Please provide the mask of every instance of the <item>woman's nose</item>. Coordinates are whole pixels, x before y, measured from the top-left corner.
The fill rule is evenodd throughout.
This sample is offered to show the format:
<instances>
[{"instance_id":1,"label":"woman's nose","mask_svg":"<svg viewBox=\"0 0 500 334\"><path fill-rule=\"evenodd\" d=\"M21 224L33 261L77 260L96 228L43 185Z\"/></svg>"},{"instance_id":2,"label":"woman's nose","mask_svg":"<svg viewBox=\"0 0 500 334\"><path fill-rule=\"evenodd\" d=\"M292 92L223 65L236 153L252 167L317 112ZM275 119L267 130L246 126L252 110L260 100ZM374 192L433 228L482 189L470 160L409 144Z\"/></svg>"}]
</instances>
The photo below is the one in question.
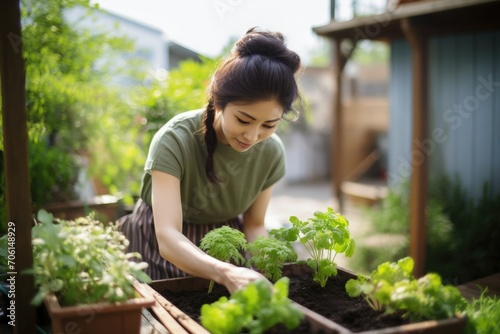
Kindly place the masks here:
<instances>
[{"instance_id":1,"label":"woman's nose","mask_svg":"<svg viewBox=\"0 0 500 334\"><path fill-rule=\"evenodd\" d=\"M255 142L258 139L259 131L257 127L251 127L253 128L248 128L243 135L243 137L251 143Z\"/></svg>"}]
</instances>

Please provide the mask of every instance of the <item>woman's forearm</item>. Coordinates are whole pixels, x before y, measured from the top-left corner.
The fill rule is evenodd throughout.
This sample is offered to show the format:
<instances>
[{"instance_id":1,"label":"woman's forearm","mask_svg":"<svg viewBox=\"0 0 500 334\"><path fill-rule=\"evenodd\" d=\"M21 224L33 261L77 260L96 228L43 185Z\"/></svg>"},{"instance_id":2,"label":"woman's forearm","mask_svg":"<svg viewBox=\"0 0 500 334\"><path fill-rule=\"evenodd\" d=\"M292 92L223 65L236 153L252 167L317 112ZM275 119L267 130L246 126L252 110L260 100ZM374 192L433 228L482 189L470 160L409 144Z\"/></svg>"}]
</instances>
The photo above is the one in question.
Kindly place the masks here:
<instances>
[{"instance_id":1,"label":"woman's forearm","mask_svg":"<svg viewBox=\"0 0 500 334\"><path fill-rule=\"evenodd\" d=\"M247 242L251 243L252 242L259 236L265 236L269 235L267 230L263 224L244 224L243 231L246 237Z\"/></svg>"},{"instance_id":2,"label":"woman's forearm","mask_svg":"<svg viewBox=\"0 0 500 334\"><path fill-rule=\"evenodd\" d=\"M160 254L166 259L183 271L194 276L212 280L223 285L232 293L242 288L252 281L259 279L266 279L261 274L253 270L243 267L239 267L216 259L205 253L195 245L181 233L174 229L169 231L168 229L157 234L158 242L160 246Z\"/></svg>"},{"instance_id":3,"label":"woman's forearm","mask_svg":"<svg viewBox=\"0 0 500 334\"><path fill-rule=\"evenodd\" d=\"M245 234L248 242L252 242L259 236L267 236L268 232L265 226L265 219L267 207L271 196L272 191L272 187L270 187L265 190L261 192L252 205L247 210L243 215L243 231Z\"/></svg>"},{"instance_id":4,"label":"woman's forearm","mask_svg":"<svg viewBox=\"0 0 500 334\"><path fill-rule=\"evenodd\" d=\"M230 269L231 264L218 260L202 251L186 237L176 229L172 228L165 228L161 232L157 231L157 237L161 256L181 270L191 275L212 280L224 285L226 271Z\"/></svg>"}]
</instances>

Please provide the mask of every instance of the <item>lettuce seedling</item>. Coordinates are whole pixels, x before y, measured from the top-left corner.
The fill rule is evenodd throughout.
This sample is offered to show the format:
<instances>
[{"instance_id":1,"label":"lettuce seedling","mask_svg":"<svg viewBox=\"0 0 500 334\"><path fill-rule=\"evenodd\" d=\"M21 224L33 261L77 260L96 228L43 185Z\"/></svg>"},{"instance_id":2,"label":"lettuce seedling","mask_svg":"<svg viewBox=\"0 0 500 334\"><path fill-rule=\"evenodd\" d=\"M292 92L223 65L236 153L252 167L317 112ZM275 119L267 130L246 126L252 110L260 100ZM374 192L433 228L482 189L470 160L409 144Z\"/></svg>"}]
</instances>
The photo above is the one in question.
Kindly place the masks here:
<instances>
[{"instance_id":1,"label":"lettuce seedling","mask_svg":"<svg viewBox=\"0 0 500 334\"><path fill-rule=\"evenodd\" d=\"M247 263L250 265L255 265L256 268L260 269L264 276L273 282L275 282L282 277L282 269L285 263L290 262L295 262L297 259L297 255L290 242L273 238L274 237L258 236L255 241L247 245L247 249L251 256Z\"/></svg>"},{"instance_id":2,"label":"lettuce seedling","mask_svg":"<svg viewBox=\"0 0 500 334\"><path fill-rule=\"evenodd\" d=\"M278 239L293 242L298 239L307 251L311 257L306 261L307 265L314 270L314 275L313 279L324 288L329 277L337 275L337 266L335 262L336 255L343 252L347 257L351 257L355 248L355 242L350 236L348 220L343 216L334 212L332 208L328 208L325 212L316 211L313 217L303 221L294 216L290 217L291 227L277 229L270 231L270 235Z\"/></svg>"},{"instance_id":3,"label":"lettuce seedling","mask_svg":"<svg viewBox=\"0 0 500 334\"><path fill-rule=\"evenodd\" d=\"M245 264L245 259L241 253L242 251L246 250L246 246L247 244L244 233L228 226L223 226L207 233L200 241L200 248L209 255L224 262L233 262L238 265ZM212 291L214 282L212 279L210 282L208 293Z\"/></svg>"},{"instance_id":4,"label":"lettuce seedling","mask_svg":"<svg viewBox=\"0 0 500 334\"><path fill-rule=\"evenodd\" d=\"M346 284L346 292L352 297L362 296L373 309L379 311L388 306L391 297L392 289L387 287L393 286L398 282L411 279L414 264L412 259L409 257L401 259L396 263L385 262L378 266L377 269L372 272L370 276L358 275L357 279L350 279Z\"/></svg>"},{"instance_id":5,"label":"lettuce seedling","mask_svg":"<svg viewBox=\"0 0 500 334\"><path fill-rule=\"evenodd\" d=\"M289 278L283 277L272 286L266 280L259 280L249 283L246 287L235 292L228 298L223 296L217 301L211 304L206 304L202 306L200 319L202 324L210 333L217 334L248 333L262 333L280 323L284 324L289 331L297 327L304 316L302 312L296 307L288 297Z\"/></svg>"},{"instance_id":6,"label":"lettuce seedling","mask_svg":"<svg viewBox=\"0 0 500 334\"><path fill-rule=\"evenodd\" d=\"M406 257L395 263L386 262L380 265L368 276L358 275L357 279L350 279L346 284L346 291L350 297L362 296L373 309L383 311L388 314L400 311L411 321L428 320L435 320L453 317L458 311L464 308L466 302L456 287L442 284L441 277L437 274L431 272L417 280L412 274L414 263L412 257Z\"/></svg>"}]
</instances>

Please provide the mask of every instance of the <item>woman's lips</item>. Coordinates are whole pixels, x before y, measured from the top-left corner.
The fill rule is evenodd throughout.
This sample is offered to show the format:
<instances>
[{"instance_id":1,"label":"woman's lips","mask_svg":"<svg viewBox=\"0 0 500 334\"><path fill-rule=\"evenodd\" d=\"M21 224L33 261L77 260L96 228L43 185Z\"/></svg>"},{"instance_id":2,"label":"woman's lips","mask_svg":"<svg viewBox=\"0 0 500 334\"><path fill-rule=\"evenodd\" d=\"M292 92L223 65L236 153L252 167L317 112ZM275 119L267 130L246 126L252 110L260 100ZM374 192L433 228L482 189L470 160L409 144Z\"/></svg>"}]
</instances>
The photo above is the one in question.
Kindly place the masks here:
<instances>
[{"instance_id":1,"label":"woman's lips","mask_svg":"<svg viewBox=\"0 0 500 334\"><path fill-rule=\"evenodd\" d=\"M246 149L250 147L252 145L239 141L238 139L237 141L240 147L243 147L241 148Z\"/></svg>"}]
</instances>

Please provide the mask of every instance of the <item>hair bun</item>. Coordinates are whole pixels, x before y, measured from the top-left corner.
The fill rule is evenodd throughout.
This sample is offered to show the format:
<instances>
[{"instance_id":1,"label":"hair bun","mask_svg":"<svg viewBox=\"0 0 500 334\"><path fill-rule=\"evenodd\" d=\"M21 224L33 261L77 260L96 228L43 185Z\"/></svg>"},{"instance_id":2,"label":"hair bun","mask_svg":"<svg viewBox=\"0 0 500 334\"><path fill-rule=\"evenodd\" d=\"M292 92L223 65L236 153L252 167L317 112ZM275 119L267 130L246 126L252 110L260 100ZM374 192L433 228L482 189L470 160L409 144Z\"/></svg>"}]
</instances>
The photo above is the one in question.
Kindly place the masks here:
<instances>
[{"instance_id":1,"label":"hair bun","mask_svg":"<svg viewBox=\"0 0 500 334\"><path fill-rule=\"evenodd\" d=\"M279 61L283 63L290 68L294 74L300 67L300 57L286 46L283 35L278 32L265 32L257 31L256 28L250 28L247 32L241 39L237 41L232 52L239 57L249 57L255 55L259 55Z\"/></svg>"}]
</instances>

